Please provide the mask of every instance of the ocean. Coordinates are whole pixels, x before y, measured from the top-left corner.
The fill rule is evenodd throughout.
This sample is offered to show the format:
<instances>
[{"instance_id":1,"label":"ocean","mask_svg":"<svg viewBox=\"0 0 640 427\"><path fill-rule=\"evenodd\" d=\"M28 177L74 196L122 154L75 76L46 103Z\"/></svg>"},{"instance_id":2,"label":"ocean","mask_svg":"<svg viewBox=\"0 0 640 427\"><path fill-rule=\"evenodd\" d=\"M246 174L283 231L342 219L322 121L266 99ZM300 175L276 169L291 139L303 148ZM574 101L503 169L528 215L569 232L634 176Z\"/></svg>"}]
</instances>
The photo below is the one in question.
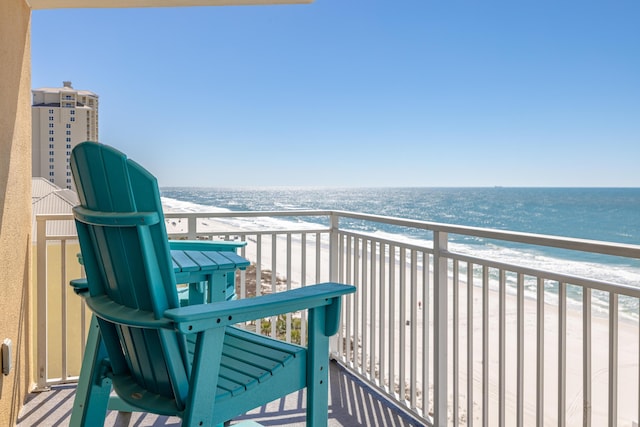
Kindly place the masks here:
<instances>
[{"instance_id":1,"label":"ocean","mask_svg":"<svg viewBox=\"0 0 640 427\"><path fill-rule=\"evenodd\" d=\"M640 188L511 188L507 187L485 188L315 188L279 187L275 188L161 188L163 203L171 210L204 212L221 211L259 211L309 209L332 209L468 226L640 245ZM516 244L496 244L490 241L452 236L451 249L505 262L521 263L524 258L529 266L640 287L640 261L547 248L533 249ZM369 233L392 234L399 238L416 239L429 239L423 231L402 229L392 226L353 221L340 226ZM284 223L296 219L275 219Z\"/></svg>"}]
</instances>

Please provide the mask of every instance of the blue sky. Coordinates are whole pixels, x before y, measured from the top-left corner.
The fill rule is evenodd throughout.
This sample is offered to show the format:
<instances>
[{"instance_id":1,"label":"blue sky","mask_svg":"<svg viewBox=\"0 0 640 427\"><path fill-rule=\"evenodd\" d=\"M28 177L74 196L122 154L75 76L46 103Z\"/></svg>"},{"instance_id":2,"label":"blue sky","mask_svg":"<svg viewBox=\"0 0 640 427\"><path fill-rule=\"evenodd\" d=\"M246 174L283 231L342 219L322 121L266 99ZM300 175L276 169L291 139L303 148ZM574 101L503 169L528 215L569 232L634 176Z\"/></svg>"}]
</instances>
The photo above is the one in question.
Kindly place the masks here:
<instances>
[{"instance_id":1,"label":"blue sky","mask_svg":"<svg viewBox=\"0 0 640 427\"><path fill-rule=\"evenodd\" d=\"M640 186L640 2L636 0L566 1L318 0L310 5L149 9L97 9L34 11L32 21L32 87L61 86L62 80L72 80L74 88L94 91L100 95L100 140L124 151L157 175L161 186L496 186Z\"/></svg>"}]
</instances>

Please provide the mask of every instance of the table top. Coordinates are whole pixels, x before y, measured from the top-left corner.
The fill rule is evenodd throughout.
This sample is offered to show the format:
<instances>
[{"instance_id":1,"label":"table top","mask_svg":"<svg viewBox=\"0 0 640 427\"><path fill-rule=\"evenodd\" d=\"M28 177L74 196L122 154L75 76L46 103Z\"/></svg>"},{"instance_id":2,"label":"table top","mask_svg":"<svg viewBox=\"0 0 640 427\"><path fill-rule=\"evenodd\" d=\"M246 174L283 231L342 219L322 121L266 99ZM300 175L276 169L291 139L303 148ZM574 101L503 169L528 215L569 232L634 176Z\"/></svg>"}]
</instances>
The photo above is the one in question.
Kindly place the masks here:
<instances>
[{"instance_id":1,"label":"table top","mask_svg":"<svg viewBox=\"0 0 640 427\"><path fill-rule=\"evenodd\" d=\"M224 270L226 271L238 269L242 270L249 266L249 261L232 251L210 251L188 250L170 250L175 273L210 272Z\"/></svg>"},{"instance_id":2,"label":"table top","mask_svg":"<svg viewBox=\"0 0 640 427\"><path fill-rule=\"evenodd\" d=\"M170 251L174 269L176 283L181 284L190 283L188 287L178 287L178 297L188 305L199 304L206 302L221 301L235 298L235 269L243 270L250 265L249 261L232 251L194 250L174 249Z\"/></svg>"},{"instance_id":3,"label":"table top","mask_svg":"<svg viewBox=\"0 0 640 427\"><path fill-rule=\"evenodd\" d=\"M251 264L248 260L238 255L233 251L225 250L221 251L205 250L196 250L174 249L170 251L176 282L179 283L189 283L213 279L215 280L216 273L224 274L235 271L237 269L244 270ZM73 282L79 284L74 286L82 288L84 286L78 285L87 281L84 279L79 279ZM78 258L81 265L83 262L82 256L79 252Z\"/></svg>"}]
</instances>

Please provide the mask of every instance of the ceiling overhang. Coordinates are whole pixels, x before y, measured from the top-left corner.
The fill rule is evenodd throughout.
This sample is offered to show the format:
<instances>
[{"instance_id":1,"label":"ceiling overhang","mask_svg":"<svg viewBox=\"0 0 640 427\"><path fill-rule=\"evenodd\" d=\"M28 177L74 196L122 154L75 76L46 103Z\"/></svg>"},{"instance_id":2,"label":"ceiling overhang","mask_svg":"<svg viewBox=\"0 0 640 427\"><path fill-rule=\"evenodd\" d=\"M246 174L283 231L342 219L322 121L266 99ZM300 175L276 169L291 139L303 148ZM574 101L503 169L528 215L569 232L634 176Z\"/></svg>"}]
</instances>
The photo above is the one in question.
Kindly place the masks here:
<instances>
[{"instance_id":1,"label":"ceiling overhang","mask_svg":"<svg viewBox=\"0 0 640 427\"><path fill-rule=\"evenodd\" d=\"M238 5L261 5L284 4L305 4L313 2L313 0L26 0L33 10L46 9L73 8L126 8L149 7L175 7L198 6L215 6Z\"/></svg>"}]
</instances>

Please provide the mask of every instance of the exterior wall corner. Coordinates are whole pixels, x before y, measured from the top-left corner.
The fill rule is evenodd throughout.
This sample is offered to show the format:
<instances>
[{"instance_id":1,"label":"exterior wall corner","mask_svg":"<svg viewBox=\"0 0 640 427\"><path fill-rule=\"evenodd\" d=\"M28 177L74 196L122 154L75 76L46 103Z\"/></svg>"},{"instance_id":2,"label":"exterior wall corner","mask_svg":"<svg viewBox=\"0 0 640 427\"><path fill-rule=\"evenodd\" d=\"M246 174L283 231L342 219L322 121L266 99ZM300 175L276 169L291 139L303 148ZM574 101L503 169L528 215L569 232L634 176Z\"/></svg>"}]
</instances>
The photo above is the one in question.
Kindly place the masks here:
<instances>
[{"instance_id":1,"label":"exterior wall corner","mask_svg":"<svg viewBox=\"0 0 640 427\"><path fill-rule=\"evenodd\" d=\"M0 375L0 425L7 426L14 425L32 381L30 370L29 317L29 284L31 277L31 114L30 106L31 74L30 30L31 9L25 0L1 0L0 5L0 231L0 260L2 267L0 278L0 342L8 338L12 343L12 369L9 375Z\"/></svg>"}]
</instances>

